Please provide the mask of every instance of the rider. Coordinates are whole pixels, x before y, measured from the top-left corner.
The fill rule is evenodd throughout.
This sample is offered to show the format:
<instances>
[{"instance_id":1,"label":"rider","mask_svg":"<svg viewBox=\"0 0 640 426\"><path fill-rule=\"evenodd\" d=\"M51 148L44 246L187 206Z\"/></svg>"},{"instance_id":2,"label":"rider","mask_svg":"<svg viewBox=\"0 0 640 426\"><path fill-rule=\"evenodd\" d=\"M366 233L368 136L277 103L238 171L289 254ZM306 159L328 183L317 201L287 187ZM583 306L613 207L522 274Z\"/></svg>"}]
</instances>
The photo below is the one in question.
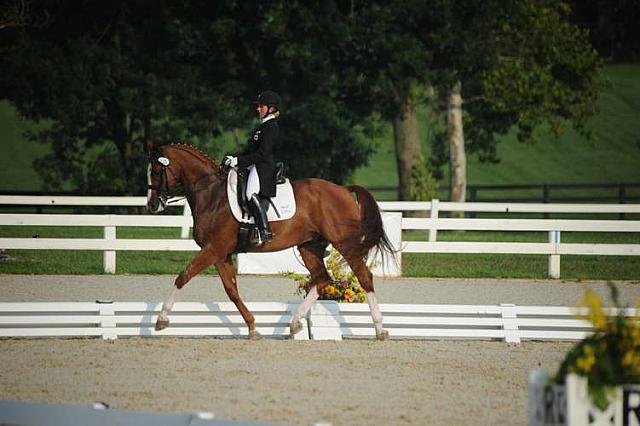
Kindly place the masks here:
<instances>
[{"instance_id":1,"label":"rider","mask_svg":"<svg viewBox=\"0 0 640 426\"><path fill-rule=\"evenodd\" d=\"M269 198L276 195L275 162L273 155L273 146L278 139L279 131L277 119L280 113L280 96L274 91L268 90L259 94L256 101L258 113L261 123L253 132L244 151L236 156L226 156L223 164L228 167L238 166L249 170L246 194L250 204L254 218L258 227L258 245L273 240L266 214L269 206Z\"/></svg>"}]
</instances>

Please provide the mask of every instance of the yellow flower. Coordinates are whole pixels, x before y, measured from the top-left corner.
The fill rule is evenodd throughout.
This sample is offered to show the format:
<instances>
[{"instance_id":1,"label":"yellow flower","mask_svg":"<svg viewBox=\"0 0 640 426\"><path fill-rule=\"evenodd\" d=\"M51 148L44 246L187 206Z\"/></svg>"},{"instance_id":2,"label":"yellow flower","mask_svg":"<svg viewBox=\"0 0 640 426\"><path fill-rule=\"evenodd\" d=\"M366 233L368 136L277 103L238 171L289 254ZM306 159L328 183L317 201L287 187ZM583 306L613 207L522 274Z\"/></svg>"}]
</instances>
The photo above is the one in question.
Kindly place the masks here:
<instances>
[{"instance_id":1,"label":"yellow flower","mask_svg":"<svg viewBox=\"0 0 640 426\"><path fill-rule=\"evenodd\" d=\"M625 353L622 359L622 365L625 367L631 366L633 364L634 358L634 353L633 351L629 351Z\"/></svg>"},{"instance_id":2,"label":"yellow flower","mask_svg":"<svg viewBox=\"0 0 640 426\"><path fill-rule=\"evenodd\" d=\"M576 363L578 367L582 370L587 373L591 371L591 369L595 363L595 357L593 356L585 356L587 357L582 357L577 359Z\"/></svg>"},{"instance_id":3,"label":"yellow flower","mask_svg":"<svg viewBox=\"0 0 640 426\"><path fill-rule=\"evenodd\" d=\"M333 296L337 291L332 285L328 285L325 289L325 293L329 296Z\"/></svg>"},{"instance_id":4,"label":"yellow flower","mask_svg":"<svg viewBox=\"0 0 640 426\"><path fill-rule=\"evenodd\" d=\"M355 294L351 289L346 289L344 292L344 299L349 302L353 302Z\"/></svg>"},{"instance_id":5,"label":"yellow flower","mask_svg":"<svg viewBox=\"0 0 640 426\"><path fill-rule=\"evenodd\" d=\"M589 356L593 356L594 354L594 350L592 346L590 345L585 345L583 348L585 355Z\"/></svg>"},{"instance_id":6,"label":"yellow flower","mask_svg":"<svg viewBox=\"0 0 640 426\"><path fill-rule=\"evenodd\" d=\"M587 318L594 326L597 330L601 331L605 331L607 322L606 317L602 308L602 299L596 293L591 290L586 290L582 303L582 307L587 307L589 311Z\"/></svg>"}]
</instances>

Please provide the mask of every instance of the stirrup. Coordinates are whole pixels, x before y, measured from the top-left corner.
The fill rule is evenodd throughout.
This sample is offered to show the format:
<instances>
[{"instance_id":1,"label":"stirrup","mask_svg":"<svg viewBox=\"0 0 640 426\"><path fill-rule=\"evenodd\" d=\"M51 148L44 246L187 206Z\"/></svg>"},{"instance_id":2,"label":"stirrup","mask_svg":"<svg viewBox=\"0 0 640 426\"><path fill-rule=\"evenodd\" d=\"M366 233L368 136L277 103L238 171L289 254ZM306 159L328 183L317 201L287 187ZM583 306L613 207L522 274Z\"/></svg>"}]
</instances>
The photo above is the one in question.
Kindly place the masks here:
<instances>
[{"instance_id":1,"label":"stirrup","mask_svg":"<svg viewBox=\"0 0 640 426\"><path fill-rule=\"evenodd\" d=\"M251 245L255 247L260 246L264 243L263 238L262 240L260 233L260 231L257 226L251 236L250 240L249 241Z\"/></svg>"},{"instance_id":2,"label":"stirrup","mask_svg":"<svg viewBox=\"0 0 640 426\"><path fill-rule=\"evenodd\" d=\"M269 242L273 240L273 235L270 231L269 229L266 229L262 231L259 230L258 233L259 239L264 243Z\"/></svg>"}]
</instances>

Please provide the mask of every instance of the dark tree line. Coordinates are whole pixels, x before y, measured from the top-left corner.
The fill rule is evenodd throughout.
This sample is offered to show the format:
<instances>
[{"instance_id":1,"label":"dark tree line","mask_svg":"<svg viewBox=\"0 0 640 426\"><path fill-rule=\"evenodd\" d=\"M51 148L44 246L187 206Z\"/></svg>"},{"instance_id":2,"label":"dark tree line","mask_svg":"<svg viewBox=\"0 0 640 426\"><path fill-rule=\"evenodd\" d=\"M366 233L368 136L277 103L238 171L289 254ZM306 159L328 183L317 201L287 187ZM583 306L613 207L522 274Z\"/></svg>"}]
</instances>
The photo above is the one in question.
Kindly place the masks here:
<instances>
[{"instance_id":1,"label":"dark tree line","mask_svg":"<svg viewBox=\"0 0 640 426\"><path fill-rule=\"evenodd\" d=\"M531 140L533 127L546 122L559 128L565 120L581 130L591 114L601 83L597 77L601 63L589 42L587 33L569 22L570 7L554 0L479 1L434 0L429 2L415 0L298 2L294 1L188 1L6 0L2 7L17 2L28 5L22 23L1 29L0 92L26 119L46 121L50 126L29 136L52 147L51 153L35 163L48 188L55 189L68 182L83 192L140 193L144 179L143 140L193 143L219 159L229 147L220 143L223 134L242 142L242 134L255 123L251 102L259 91L269 88L280 92L284 100L282 120L283 139L276 154L287 162L293 178L316 176L343 183L356 168L365 165L374 149L373 138L383 122L392 122L401 184L400 198L410 198L416 168L424 162L416 118L418 104L429 104L440 124L435 153L429 160L435 171L453 157L459 165L465 150L495 161L496 136L516 126L522 140ZM452 102L461 113L453 115Z\"/></svg>"}]
</instances>

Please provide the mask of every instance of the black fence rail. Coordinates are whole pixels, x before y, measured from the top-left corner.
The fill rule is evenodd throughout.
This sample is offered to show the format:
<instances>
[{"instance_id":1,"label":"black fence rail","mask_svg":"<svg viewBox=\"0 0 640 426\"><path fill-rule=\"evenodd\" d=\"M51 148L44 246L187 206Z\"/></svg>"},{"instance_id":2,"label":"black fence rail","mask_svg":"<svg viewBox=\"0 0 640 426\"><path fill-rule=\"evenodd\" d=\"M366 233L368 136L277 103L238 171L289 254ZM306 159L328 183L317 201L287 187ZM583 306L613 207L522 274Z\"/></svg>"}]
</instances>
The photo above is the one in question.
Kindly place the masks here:
<instances>
[{"instance_id":1,"label":"black fence rail","mask_svg":"<svg viewBox=\"0 0 640 426\"><path fill-rule=\"evenodd\" d=\"M640 202L640 183L588 183L584 184L528 184L506 185L467 185L467 202L512 202L535 203L584 203L588 202L601 203L629 203ZM395 197L398 191L398 187L367 187L373 192ZM449 186L443 186L439 188L440 199L445 200L449 198Z\"/></svg>"}]
</instances>

